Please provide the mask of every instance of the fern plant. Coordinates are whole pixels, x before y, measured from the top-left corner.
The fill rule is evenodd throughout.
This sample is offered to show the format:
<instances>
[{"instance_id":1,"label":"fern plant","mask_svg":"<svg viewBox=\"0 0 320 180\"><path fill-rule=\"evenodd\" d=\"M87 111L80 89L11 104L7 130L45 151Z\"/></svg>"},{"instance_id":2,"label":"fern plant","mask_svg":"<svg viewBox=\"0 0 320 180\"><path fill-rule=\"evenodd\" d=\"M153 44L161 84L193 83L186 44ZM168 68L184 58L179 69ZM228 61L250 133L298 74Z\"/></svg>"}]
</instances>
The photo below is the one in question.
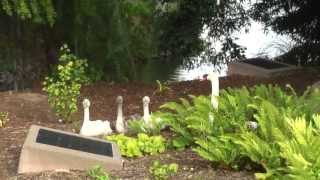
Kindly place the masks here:
<instances>
[{"instance_id":1,"label":"fern plant","mask_svg":"<svg viewBox=\"0 0 320 180\"><path fill-rule=\"evenodd\" d=\"M172 141L173 146L178 149L182 149L193 144L194 144L194 138L204 133L203 132L197 131L193 131L190 129L205 129L209 122L209 112L212 110L210 101L207 97L201 96L197 97L193 96L190 96L195 105L197 103L197 108L201 108L201 112L195 112L196 107L191 104L187 99L180 98L181 104L174 102L169 102L161 106L161 108L167 110L161 113L161 117L171 129L174 133L174 138ZM208 120L206 121L202 119Z\"/></svg>"},{"instance_id":2,"label":"fern plant","mask_svg":"<svg viewBox=\"0 0 320 180\"><path fill-rule=\"evenodd\" d=\"M256 173L257 179L276 179L286 177L283 179L299 179L303 177L311 177L307 179L317 179L317 174L312 172L320 170L317 164L318 148L320 147L318 142L320 137L318 133L317 126L319 123L318 115L310 121L306 120L305 117L294 118L295 114L291 114L292 112L291 107L278 107L267 100L261 99L261 103L254 105L249 106L257 110L257 112L254 116L259 124L259 129L257 133L245 131L240 133L232 138L233 142L241 147L241 154L250 158L254 162L260 164L267 171L264 173ZM311 125L315 124L316 129Z\"/></svg>"},{"instance_id":3,"label":"fern plant","mask_svg":"<svg viewBox=\"0 0 320 180\"><path fill-rule=\"evenodd\" d=\"M291 142L297 133L292 130L289 119L296 119L302 116L307 124L316 124L317 122L311 115L320 112L319 102L320 92L307 90L303 95L299 96L290 85L287 89L283 89L277 86L265 85L260 85L249 89L245 87L238 89L233 89L229 88L220 92L219 103L219 108L216 110L211 107L210 100L208 96L190 96L190 101L186 99L180 99L181 103L171 102L165 104L161 107L163 111L161 115L174 133L173 145L177 148L183 148L189 146L193 146L193 150L206 159L235 167L240 163L243 158L250 159L251 163L258 164L265 169L266 173L256 173L256 178L269 179L279 178L288 175L288 177L293 176L288 168L288 158L284 158L283 150L284 145L280 142ZM257 129L253 130L246 127L248 121L257 123ZM298 158L302 161L299 154L290 158ZM292 147L300 147L297 144Z\"/></svg>"},{"instance_id":4,"label":"fern plant","mask_svg":"<svg viewBox=\"0 0 320 180\"><path fill-rule=\"evenodd\" d=\"M291 119L287 119L290 126L289 126L292 137L287 141L279 141L278 143L281 148L281 157L286 160L287 164L286 169L288 173L284 176L288 179L319 179L320 177L320 123L320 115L314 115L313 118L314 124L308 122L303 118Z\"/></svg>"},{"instance_id":5,"label":"fern plant","mask_svg":"<svg viewBox=\"0 0 320 180\"><path fill-rule=\"evenodd\" d=\"M251 119L253 113L245 106L253 101L253 100L248 89L245 87L241 89L230 89L224 90L220 93L219 102L219 109L217 110L213 109L211 103L209 96L190 96L191 102L184 98L180 98L181 103L171 102L165 104L160 107L164 110L161 115L174 133L175 135L173 142L174 147L180 149L195 144L196 139L206 138L208 136L219 136L228 132L238 132L244 125L246 120Z\"/></svg>"},{"instance_id":6,"label":"fern plant","mask_svg":"<svg viewBox=\"0 0 320 180\"><path fill-rule=\"evenodd\" d=\"M192 149L199 154L203 158L213 162L223 163L223 164L237 168L237 163L241 154L240 155L239 147L226 136L220 136L216 137L212 136L210 136L206 139L202 138L197 138L195 143L198 145Z\"/></svg>"}]
</instances>

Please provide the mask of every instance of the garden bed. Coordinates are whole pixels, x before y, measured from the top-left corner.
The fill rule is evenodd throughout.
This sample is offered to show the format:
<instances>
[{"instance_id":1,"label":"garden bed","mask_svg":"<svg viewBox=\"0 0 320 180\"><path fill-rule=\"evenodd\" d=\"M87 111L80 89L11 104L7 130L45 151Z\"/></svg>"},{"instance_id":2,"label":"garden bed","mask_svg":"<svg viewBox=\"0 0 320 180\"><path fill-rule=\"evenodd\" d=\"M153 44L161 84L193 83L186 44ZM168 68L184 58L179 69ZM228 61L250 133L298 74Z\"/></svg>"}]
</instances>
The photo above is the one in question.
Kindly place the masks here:
<instances>
[{"instance_id":1,"label":"garden bed","mask_svg":"<svg viewBox=\"0 0 320 180\"><path fill-rule=\"evenodd\" d=\"M1 141L0 148L1 152L0 157L0 179L18 178L19 179L33 179L37 178L44 179L84 179L88 178L85 172L78 171L64 172L45 172L36 174L20 175L16 174L21 147L25 139L28 130L31 124L36 124L68 131L72 131L74 126L58 123L57 118L52 112L47 102L47 98L39 86L28 93L22 92L10 94L9 92L0 93L1 104L0 105L0 111L9 112L9 116L10 120L5 128L0 129L0 137ZM151 100L151 112L156 111L161 104L170 101L175 101L181 97L185 97L190 94L197 95L203 94L208 96L211 91L209 81L203 81L201 82L196 80L169 84L170 90L162 93L155 93L157 89L157 85L147 85L139 83L121 84L112 84L104 82L99 82L83 88L81 98L89 98L91 102L91 117L94 119L101 119L116 120L116 106L115 99L118 94L124 96L124 115L131 115L137 113L142 113L142 97L146 95L150 96ZM211 163L201 158L189 149L182 151L168 151L159 155L147 156L140 158L125 160L125 165L124 170L110 172L111 175L122 178L129 179L143 179L149 175L148 168L153 160L157 159L167 163L173 162L179 164L179 170L176 179L192 179L204 177L204 179L253 179L253 172L246 172L244 171L236 172L223 168L212 169ZM287 76L283 76L270 79L256 79L251 77L237 76L224 77L220 79L220 88L232 87L249 86L261 83L269 83L278 84L284 86L289 83L300 93L309 85L320 79L320 73L309 71L295 73ZM82 120L82 109L79 102L79 112L72 118Z\"/></svg>"}]
</instances>

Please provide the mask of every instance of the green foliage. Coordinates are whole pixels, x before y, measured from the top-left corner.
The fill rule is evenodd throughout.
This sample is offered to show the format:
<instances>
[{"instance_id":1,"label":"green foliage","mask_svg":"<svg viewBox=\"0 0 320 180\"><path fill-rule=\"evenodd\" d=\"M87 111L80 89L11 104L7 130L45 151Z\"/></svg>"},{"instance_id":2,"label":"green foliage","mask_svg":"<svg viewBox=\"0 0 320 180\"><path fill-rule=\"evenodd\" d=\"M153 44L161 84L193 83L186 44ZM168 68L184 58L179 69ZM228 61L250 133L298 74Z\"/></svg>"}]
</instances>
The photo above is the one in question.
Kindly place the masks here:
<instances>
[{"instance_id":1,"label":"green foliage","mask_svg":"<svg viewBox=\"0 0 320 180\"><path fill-rule=\"evenodd\" d=\"M58 13L56 26L59 31L63 30L63 35L75 51L76 56L90 58L89 65L94 70L90 70L91 76L96 77L91 79L99 79L121 81L136 80L153 56L155 56L155 42L153 37L154 33L153 21L155 14L155 8L156 4L154 0L113 0L103 1L99 0L81 1L60 1L60 11L57 10ZM68 9L72 9L71 13Z\"/></svg>"},{"instance_id":2,"label":"green foliage","mask_svg":"<svg viewBox=\"0 0 320 180\"><path fill-rule=\"evenodd\" d=\"M225 1L217 5L217 1L209 0L204 0L200 1L196 0L161 0L161 5L159 5L159 17L157 23L157 27L161 30L158 35L159 41L159 47L160 55L164 56L163 58L180 62L187 67L191 67L199 63L199 58L193 58L201 56L201 62L210 62L219 65L237 59L243 58L244 48L236 44L232 34L248 24L249 17L246 12L244 0L238 1ZM213 44L218 41L222 42L222 46L221 49L215 49ZM201 38L201 34L208 31L208 37L204 38Z\"/></svg>"},{"instance_id":3,"label":"green foliage","mask_svg":"<svg viewBox=\"0 0 320 180\"><path fill-rule=\"evenodd\" d=\"M109 177L108 173L104 172L104 171L101 166L96 166L91 169L89 169L87 173L89 177L93 178L95 180L108 180L110 179L110 175Z\"/></svg>"},{"instance_id":4,"label":"green foliage","mask_svg":"<svg viewBox=\"0 0 320 180\"><path fill-rule=\"evenodd\" d=\"M169 164L160 164L160 162L158 161L154 161L152 165L149 169L150 174L152 175L154 179L159 180L163 180L167 179L172 176L176 174L178 170L178 164L173 163Z\"/></svg>"},{"instance_id":5,"label":"green foliage","mask_svg":"<svg viewBox=\"0 0 320 180\"><path fill-rule=\"evenodd\" d=\"M122 134L107 136L106 138L107 140L115 142L119 147L122 155L128 157L140 157L146 154L148 154L152 155L164 152L166 148L165 139L161 136L148 136L147 134L141 133L139 134L138 134L137 138L129 137Z\"/></svg>"},{"instance_id":6,"label":"green foliage","mask_svg":"<svg viewBox=\"0 0 320 180\"><path fill-rule=\"evenodd\" d=\"M180 98L180 99L182 103L181 104L174 102L170 102L166 103L159 108L164 109L171 111L172 112L164 112L161 116L171 129L174 132L175 136L173 140L172 139L172 144L175 148L180 149L182 149L192 144L193 143L195 134L187 128L190 122L187 121L187 117L192 114L194 108L193 107L189 102L189 101L183 98ZM210 102L209 101L209 106L211 106ZM199 97L199 99L201 98L203 97Z\"/></svg>"},{"instance_id":7,"label":"green foliage","mask_svg":"<svg viewBox=\"0 0 320 180\"><path fill-rule=\"evenodd\" d=\"M319 115L314 115L312 122L311 122L303 117L293 118L288 118L290 115L280 111L273 105L264 100L262 106L259 107L259 111L256 115L260 126L258 133L250 132L244 132L233 138L233 141L240 146L242 150L242 154L248 157L253 161L263 166L267 173L257 173L256 176L260 179L275 179L283 177L285 179L300 179L304 177L308 179L318 179L319 170L318 157L319 153L317 149L320 147L319 140L320 140L319 127ZM274 114L270 116L266 114L268 110L274 112Z\"/></svg>"},{"instance_id":8,"label":"green foliage","mask_svg":"<svg viewBox=\"0 0 320 180\"><path fill-rule=\"evenodd\" d=\"M221 136L215 137L211 136L206 139L202 138L197 138L195 142L197 145L193 150L199 154L202 157L212 162L216 162L225 164L226 165L231 166L236 169L237 169L238 165L237 164L239 161L241 155L237 145L227 137L223 136Z\"/></svg>"},{"instance_id":9,"label":"green foliage","mask_svg":"<svg viewBox=\"0 0 320 180\"><path fill-rule=\"evenodd\" d=\"M320 112L319 100L320 92L316 90L306 90L303 95L298 95L290 85L285 91L279 87L268 85L260 85L252 88L230 89L224 90L220 93L218 110L212 109L209 97L201 96L195 97L191 95L191 103L185 99L181 99L181 103L170 102L161 107L167 109L162 115L169 125L175 135L174 144L176 148L188 146L192 146L194 151L204 158L214 162L222 163L236 168L245 163L250 163L254 166L258 165L264 168L265 173L256 173L257 179L275 179L285 177L285 179L298 179L302 177L310 177L310 179L318 179L317 174L319 170L318 161L315 157L318 157L318 144L319 132L318 128L319 122L319 115L314 116ZM254 130L247 127L247 121L252 121L258 123L258 128ZM247 162L248 158L252 162Z\"/></svg>"},{"instance_id":10,"label":"green foliage","mask_svg":"<svg viewBox=\"0 0 320 180\"><path fill-rule=\"evenodd\" d=\"M307 42L315 42L319 43L320 39L319 33L319 29L320 25L314 22L318 20L319 12L316 7L318 1L314 0L307 1L293 0L278 0L275 2L271 2L267 0L253 2L250 12L251 17L256 20L262 22L269 28L271 28L278 33L283 34L287 34L297 39ZM292 21L293 18L296 21Z\"/></svg>"},{"instance_id":11,"label":"green foliage","mask_svg":"<svg viewBox=\"0 0 320 180\"><path fill-rule=\"evenodd\" d=\"M139 119L141 120L132 120L128 121L128 133L134 135L135 135L139 133L151 134L151 132L150 132L148 127L145 123L143 119Z\"/></svg>"},{"instance_id":12,"label":"green foliage","mask_svg":"<svg viewBox=\"0 0 320 180\"><path fill-rule=\"evenodd\" d=\"M279 34L286 35L292 38L296 42L295 47L288 51L283 54L279 59L288 63L297 65L300 61L300 64L312 66L320 64L320 38L319 34L320 24L316 23L319 19L320 14L317 8L317 1L315 0L302 1L298 0L279 0L272 2L268 0L263 0L253 3L250 9L248 14L255 20L263 23L266 29L271 29Z\"/></svg>"},{"instance_id":13,"label":"green foliage","mask_svg":"<svg viewBox=\"0 0 320 180\"><path fill-rule=\"evenodd\" d=\"M156 93L160 93L158 94L165 93L167 91L171 90L170 89L166 84L167 83L161 83L161 81L157 80L156 81L158 87L156 91L154 92Z\"/></svg>"},{"instance_id":14,"label":"green foliage","mask_svg":"<svg viewBox=\"0 0 320 180\"><path fill-rule=\"evenodd\" d=\"M9 115L8 112L0 112L0 128L4 127L9 120L9 116L8 118Z\"/></svg>"},{"instance_id":15,"label":"green foliage","mask_svg":"<svg viewBox=\"0 0 320 180\"><path fill-rule=\"evenodd\" d=\"M174 102L167 103L161 106L160 108L170 110L167 112L163 112L162 117L174 132L176 137L173 141L174 147L180 149L194 144L196 139L211 135L218 136L228 132L232 132L239 131L240 128L244 126L245 121L250 118L251 111L247 111L245 104L249 103L254 99L250 98L250 93L247 88L237 89L230 89L224 90L220 93L219 102L219 110L217 111L213 109L209 97L203 96L190 96L191 100L190 103L187 99L181 98L181 104Z\"/></svg>"},{"instance_id":16,"label":"green foliage","mask_svg":"<svg viewBox=\"0 0 320 180\"><path fill-rule=\"evenodd\" d=\"M3 0L0 4L0 11L2 10L8 15L12 16L16 15L23 20L31 19L33 22L40 23L47 23L51 25L51 27L54 23L56 14L52 0L34 0L30 1L26 0Z\"/></svg>"},{"instance_id":17,"label":"green foliage","mask_svg":"<svg viewBox=\"0 0 320 180\"><path fill-rule=\"evenodd\" d=\"M150 115L150 125L146 125L144 120L143 119L137 120L132 120L128 121L128 130L129 134L136 135L140 133L144 133L150 135L158 135L160 134L162 129L166 126L166 122L161 119L160 115L161 113L156 112Z\"/></svg>"},{"instance_id":18,"label":"green foliage","mask_svg":"<svg viewBox=\"0 0 320 180\"><path fill-rule=\"evenodd\" d=\"M320 115L314 115L313 120L314 124L307 123L304 118L292 119L288 119L289 130L292 136L289 141L279 141L278 143L281 149L281 157L285 159L287 163L288 178L293 179L320 179L320 159L319 155L320 141Z\"/></svg>"},{"instance_id":19,"label":"green foliage","mask_svg":"<svg viewBox=\"0 0 320 180\"><path fill-rule=\"evenodd\" d=\"M71 121L71 115L77 111L77 103L80 92L81 85L82 85L88 82L86 75L87 60L78 58L74 55L70 53L70 51L65 44L61 49L61 55L59 59L59 63L60 62L55 71L51 76L46 77L44 83L43 82L44 87L44 91L48 92L48 99L49 103L59 117L63 118L63 120L67 122Z\"/></svg>"}]
</instances>

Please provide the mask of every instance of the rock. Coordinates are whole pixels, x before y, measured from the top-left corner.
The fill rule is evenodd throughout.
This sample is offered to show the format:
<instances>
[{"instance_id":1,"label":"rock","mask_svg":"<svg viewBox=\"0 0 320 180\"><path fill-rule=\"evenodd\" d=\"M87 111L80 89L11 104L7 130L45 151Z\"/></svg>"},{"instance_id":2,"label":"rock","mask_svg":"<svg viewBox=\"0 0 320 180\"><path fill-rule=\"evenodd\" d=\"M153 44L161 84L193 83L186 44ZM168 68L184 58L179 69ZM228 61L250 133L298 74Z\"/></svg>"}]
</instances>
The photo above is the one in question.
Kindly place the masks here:
<instances>
[{"instance_id":1,"label":"rock","mask_svg":"<svg viewBox=\"0 0 320 180\"><path fill-rule=\"evenodd\" d=\"M68 169L55 169L55 172L59 172L70 173L70 170Z\"/></svg>"}]
</instances>

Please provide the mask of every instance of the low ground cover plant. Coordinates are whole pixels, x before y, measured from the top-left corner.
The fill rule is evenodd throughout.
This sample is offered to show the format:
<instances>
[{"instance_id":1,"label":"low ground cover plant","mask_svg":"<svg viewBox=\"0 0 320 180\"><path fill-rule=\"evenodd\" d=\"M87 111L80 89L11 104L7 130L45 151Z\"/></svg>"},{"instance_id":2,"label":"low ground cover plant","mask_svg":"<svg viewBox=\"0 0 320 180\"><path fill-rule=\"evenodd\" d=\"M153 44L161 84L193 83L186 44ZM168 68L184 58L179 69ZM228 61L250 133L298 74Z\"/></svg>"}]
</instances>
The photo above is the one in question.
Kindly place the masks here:
<instances>
[{"instance_id":1,"label":"low ground cover plant","mask_svg":"<svg viewBox=\"0 0 320 180\"><path fill-rule=\"evenodd\" d=\"M153 93L159 94L164 93L170 90L170 86L169 88L168 83L164 82L165 83L160 82L162 81L156 80L157 86L157 90Z\"/></svg>"},{"instance_id":2,"label":"low ground cover plant","mask_svg":"<svg viewBox=\"0 0 320 180\"><path fill-rule=\"evenodd\" d=\"M164 152L166 148L166 144L165 139L161 136L147 136L149 135L142 133L137 134L137 138L133 137L126 136L122 134L107 136L106 139L114 142L119 146L121 154L122 155L126 157L140 157L148 154L152 155Z\"/></svg>"},{"instance_id":3,"label":"low ground cover plant","mask_svg":"<svg viewBox=\"0 0 320 180\"><path fill-rule=\"evenodd\" d=\"M4 127L9 120L9 113L7 112L0 112L0 128Z\"/></svg>"},{"instance_id":4,"label":"low ground cover plant","mask_svg":"<svg viewBox=\"0 0 320 180\"><path fill-rule=\"evenodd\" d=\"M82 85L90 82L86 76L87 60L83 59L80 59L71 53L67 45L63 45L60 50L59 64L52 74L46 77L43 84L44 86L43 90L48 93L48 99L49 103L57 115L61 118L66 122L70 122L72 114L77 111L77 104L78 98L80 94L80 89Z\"/></svg>"},{"instance_id":5,"label":"low ground cover plant","mask_svg":"<svg viewBox=\"0 0 320 180\"><path fill-rule=\"evenodd\" d=\"M252 88L233 89L229 88L221 92L219 98L219 109L213 109L210 103L210 98L206 96L191 96L190 100L186 99L181 99L181 103L169 102L162 106L163 111L160 115L170 127L175 137L173 145L178 149L190 147L202 157L215 163L227 165L234 168L241 168L247 165L254 167L262 167L256 175L257 179L272 179L309 177L313 179L319 178L317 174L320 169L317 159L318 153L314 148L318 148L319 132L318 128L320 108L320 92L308 90L301 95L299 95L289 86L285 89L275 86L267 85L260 85ZM258 126L252 129L247 125L253 122Z\"/></svg>"},{"instance_id":6,"label":"low ground cover plant","mask_svg":"<svg viewBox=\"0 0 320 180\"><path fill-rule=\"evenodd\" d=\"M178 164L174 163L168 164L162 164L158 161L154 161L151 166L150 165L149 171L153 178L157 180L163 180L167 179L172 176L176 174L178 170Z\"/></svg>"},{"instance_id":7,"label":"low ground cover plant","mask_svg":"<svg viewBox=\"0 0 320 180\"><path fill-rule=\"evenodd\" d=\"M107 180L111 179L108 173L105 172L101 166L96 166L92 168L87 171L88 176L92 178L94 180Z\"/></svg>"}]
</instances>

